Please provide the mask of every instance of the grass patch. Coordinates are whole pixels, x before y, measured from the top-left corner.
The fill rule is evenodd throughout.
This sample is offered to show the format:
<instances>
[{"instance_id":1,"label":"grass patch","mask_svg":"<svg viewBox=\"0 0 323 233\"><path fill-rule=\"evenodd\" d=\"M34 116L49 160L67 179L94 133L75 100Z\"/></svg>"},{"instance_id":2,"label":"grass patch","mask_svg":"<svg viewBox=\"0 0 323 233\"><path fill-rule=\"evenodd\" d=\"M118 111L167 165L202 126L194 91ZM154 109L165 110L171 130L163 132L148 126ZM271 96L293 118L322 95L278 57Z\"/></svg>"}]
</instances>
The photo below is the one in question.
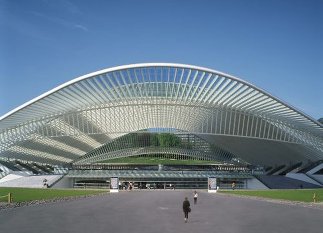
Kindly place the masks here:
<instances>
[{"instance_id":1,"label":"grass patch","mask_svg":"<svg viewBox=\"0 0 323 233\"><path fill-rule=\"evenodd\" d=\"M225 193L250 196L262 197L266 198L277 199L293 201L309 202L313 202L313 198L314 192L316 195L316 202L322 202L323 200L323 189L299 189L295 190L246 190L224 191L220 191L221 193Z\"/></svg>"},{"instance_id":2,"label":"grass patch","mask_svg":"<svg viewBox=\"0 0 323 233\"><path fill-rule=\"evenodd\" d=\"M107 191L99 190L85 190L63 189L47 189L27 188L0 188L0 196L2 196L6 195L10 192L13 196L13 202L19 202L37 200L45 200L63 197L80 196L88 195L93 194L98 194ZM2 202L6 202L8 198L1 198L0 201Z\"/></svg>"},{"instance_id":3,"label":"grass patch","mask_svg":"<svg viewBox=\"0 0 323 233\"><path fill-rule=\"evenodd\" d=\"M156 165L160 164L167 165L201 165L214 164L218 164L218 162L216 161L196 160L181 160L164 158L142 157L125 157L123 158L118 158L102 161L99 163L114 163L133 164L139 164Z\"/></svg>"}]
</instances>

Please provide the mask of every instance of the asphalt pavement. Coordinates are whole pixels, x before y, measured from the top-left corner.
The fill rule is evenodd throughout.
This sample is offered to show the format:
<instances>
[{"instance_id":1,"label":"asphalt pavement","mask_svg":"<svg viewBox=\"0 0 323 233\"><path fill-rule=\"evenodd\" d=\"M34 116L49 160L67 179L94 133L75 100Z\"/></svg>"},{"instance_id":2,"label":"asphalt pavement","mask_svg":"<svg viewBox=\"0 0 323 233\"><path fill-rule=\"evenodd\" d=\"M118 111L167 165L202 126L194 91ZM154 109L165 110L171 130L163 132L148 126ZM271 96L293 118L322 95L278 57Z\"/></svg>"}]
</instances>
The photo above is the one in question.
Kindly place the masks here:
<instances>
[{"instance_id":1,"label":"asphalt pavement","mask_svg":"<svg viewBox=\"0 0 323 233\"><path fill-rule=\"evenodd\" d=\"M127 191L75 200L9 209L0 211L0 232L13 233L36 233L40 232L53 233L113 233L166 233L170 232L175 233L183 232L188 233L212 232L227 233L264 233L269 232L280 233L302 233L323 232L323 210L295 205L291 205L218 194L209 194L204 191L199 191L199 197L196 205L193 204L193 190L169 190L163 191L153 190L151 191ZM190 199L192 211L189 215L188 223L184 223L184 215L182 209L182 203L186 195Z\"/></svg>"}]
</instances>

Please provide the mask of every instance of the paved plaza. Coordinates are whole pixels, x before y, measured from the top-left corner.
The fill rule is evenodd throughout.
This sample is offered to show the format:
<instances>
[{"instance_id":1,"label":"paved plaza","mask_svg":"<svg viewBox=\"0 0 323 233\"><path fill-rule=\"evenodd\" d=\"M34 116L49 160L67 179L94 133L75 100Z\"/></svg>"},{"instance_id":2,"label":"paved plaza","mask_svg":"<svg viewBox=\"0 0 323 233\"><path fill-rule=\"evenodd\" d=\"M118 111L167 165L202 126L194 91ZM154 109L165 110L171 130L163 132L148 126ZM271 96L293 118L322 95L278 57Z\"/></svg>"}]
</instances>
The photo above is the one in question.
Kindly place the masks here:
<instances>
[{"instance_id":1,"label":"paved plaza","mask_svg":"<svg viewBox=\"0 0 323 233\"><path fill-rule=\"evenodd\" d=\"M161 191L141 191L123 192L68 201L34 206L28 206L0 211L0 232L16 233L35 233L39 232L54 233L60 232L73 233L108 233L112 232L129 233L168 233L189 232L249 233L269 232L300 233L322 232L323 226L323 210L314 208L283 204L245 198L229 196L221 194L210 194L200 190L197 205L193 205L193 191L189 190ZM184 216L182 210L182 203L185 196L188 196L192 207L188 223L184 223Z\"/></svg>"}]
</instances>

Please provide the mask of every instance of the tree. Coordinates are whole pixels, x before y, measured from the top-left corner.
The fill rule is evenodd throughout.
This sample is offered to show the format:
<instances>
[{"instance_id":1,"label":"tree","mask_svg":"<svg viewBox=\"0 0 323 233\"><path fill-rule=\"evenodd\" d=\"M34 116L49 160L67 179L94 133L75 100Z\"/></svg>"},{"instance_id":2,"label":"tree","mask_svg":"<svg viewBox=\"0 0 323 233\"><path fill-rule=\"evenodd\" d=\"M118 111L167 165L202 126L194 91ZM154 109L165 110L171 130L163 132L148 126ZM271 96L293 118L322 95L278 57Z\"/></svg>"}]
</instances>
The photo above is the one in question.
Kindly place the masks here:
<instances>
[{"instance_id":1,"label":"tree","mask_svg":"<svg viewBox=\"0 0 323 233\"><path fill-rule=\"evenodd\" d=\"M158 134L158 138L159 144L161 147L176 147L180 146L181 142L181 139L177 136L173 134L167 133L160 133L162 134Z\"/></svg>"}]
</instances>

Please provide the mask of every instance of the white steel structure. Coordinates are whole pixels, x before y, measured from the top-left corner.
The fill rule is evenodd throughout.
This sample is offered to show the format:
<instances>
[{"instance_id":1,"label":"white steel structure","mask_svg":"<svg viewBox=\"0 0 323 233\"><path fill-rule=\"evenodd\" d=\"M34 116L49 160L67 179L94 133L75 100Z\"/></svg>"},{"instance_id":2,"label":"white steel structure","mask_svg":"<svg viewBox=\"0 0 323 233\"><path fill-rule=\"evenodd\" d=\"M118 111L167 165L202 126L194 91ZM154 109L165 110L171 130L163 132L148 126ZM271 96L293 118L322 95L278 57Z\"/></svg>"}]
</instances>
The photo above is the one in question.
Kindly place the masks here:
<instances>
[{"instance_id":1,"label":"white steel structure","mask_svg":"<svg viewBox=\"0 0 323 233\"><path fill-rule=\"evenodd\" d=\"M106 69L79 77L55 88L11 111L0 118L0 159L15 159L54 164L63 164L83 161L82 157L99 147L126 134L146 129L168 129L172 132L177 130L198 136L204 140L221 148L251 164L265 165L289 164L294 162L323 159L323 127L320 123L284 102L260 89L238 78L210 69L190 65L159 63L147 63L122 66Z\"/></svg>"}]
</instances>

